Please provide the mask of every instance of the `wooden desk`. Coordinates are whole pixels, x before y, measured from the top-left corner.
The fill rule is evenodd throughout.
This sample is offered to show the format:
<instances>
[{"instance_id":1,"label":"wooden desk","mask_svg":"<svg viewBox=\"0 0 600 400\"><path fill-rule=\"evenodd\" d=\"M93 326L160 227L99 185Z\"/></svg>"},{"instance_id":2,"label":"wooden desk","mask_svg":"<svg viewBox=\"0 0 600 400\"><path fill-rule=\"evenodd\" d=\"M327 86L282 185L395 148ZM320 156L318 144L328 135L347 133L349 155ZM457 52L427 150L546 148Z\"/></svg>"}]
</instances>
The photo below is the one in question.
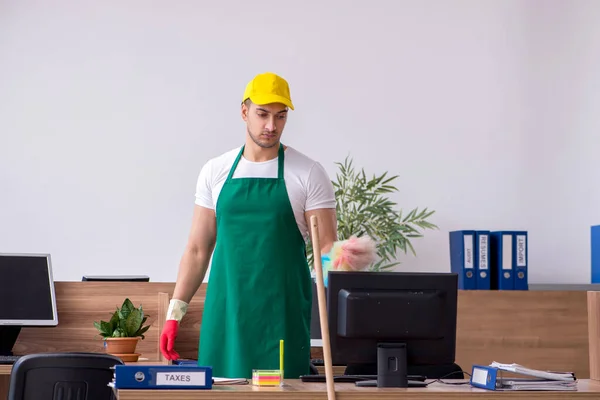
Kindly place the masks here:
<instances>
[{"instance_id":1,"label":"wooden desk","mask_svg":"<svg viewBox=\"0 0 600 400\"><path fill-rule=\"evenodd\" d=\"M385 388L361 388L349 383L336 383L336 400L384 400L388 399L425 400L452 399L508 399L515 400L542 399L546 400L563 399L600 399L600 383L596 381L583 380L578 382L578 392L502 392L488 391L472 388L468 385L452 385L437 383L432 383L428 388L409 388L405 389ZM326 383L303 383L299 381L287 380L284 388L256 388L250 385L214 386L212 390L118 390L118 400L182 400L209 399L227 400L246 399L260 400L265 399L300 400L327 399ZM452 382L451 379L444 382Z\"/></svg>"}]
</instances>

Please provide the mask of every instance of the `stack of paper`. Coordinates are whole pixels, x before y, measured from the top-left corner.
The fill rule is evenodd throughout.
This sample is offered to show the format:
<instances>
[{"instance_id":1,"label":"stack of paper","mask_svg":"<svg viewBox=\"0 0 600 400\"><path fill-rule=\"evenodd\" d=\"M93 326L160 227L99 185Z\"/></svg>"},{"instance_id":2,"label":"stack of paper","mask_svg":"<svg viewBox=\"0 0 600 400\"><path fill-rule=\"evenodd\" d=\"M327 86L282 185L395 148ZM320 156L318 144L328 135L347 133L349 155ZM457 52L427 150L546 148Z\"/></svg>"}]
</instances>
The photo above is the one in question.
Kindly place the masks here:
<instances>
[{"instance_id":1,"label":"stack of paper","mask_svg":"<svg viewBox=\"0 0 600 400\"><path fill-rule=\"evenodd\" d=\"M570 372L560 372L544 371L527 368L517 364L505 364L494 362L489 366L497 369L500 371L504 371L531 377L526 379L512 378L497 378L497 390L534 391L577 391L576 376Z\"/></svg>"},{"instance_id":2,"label":"stack of paper","mask_svg":"<svg viewBox=\"0 0 600 400\"><path fill-rule=\"evenodd\" d=\"M558 381L538 380L516 379L503 378L499 381L500 384L497 390L516 391L576 391L577 387L576 382Z\"/></svg>"},{"instance_id":3,"label":"stack of paper","mask_svg":"<svg viewBox=\"0 0 600 400\"><path fill-rule=\"evenodd\" d=\"M216 385L227 385L244 384L248 384L249 380L245 378L229 378L213 377L213 384Z\"/></svg>"}]
</instances>

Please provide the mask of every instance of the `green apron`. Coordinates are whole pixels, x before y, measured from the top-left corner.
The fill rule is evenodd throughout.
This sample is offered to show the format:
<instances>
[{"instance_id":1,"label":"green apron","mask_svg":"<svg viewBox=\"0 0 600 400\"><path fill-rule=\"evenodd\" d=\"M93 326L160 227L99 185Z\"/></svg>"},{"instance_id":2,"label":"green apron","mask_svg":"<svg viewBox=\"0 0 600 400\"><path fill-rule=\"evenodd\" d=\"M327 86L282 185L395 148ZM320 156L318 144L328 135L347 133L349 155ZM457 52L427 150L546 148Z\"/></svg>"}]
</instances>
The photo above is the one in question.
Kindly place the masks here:
<instances>
[{"instance_id":1,"label":"green apron","mask_svg":"<svg viewBox=\"0 0 600 400\"><path fill-rule=\"evenodd\" d=\"M198 361L199 365L212 366L214 377L251 378L252 369L280 369L280 340L284 339L284 378L293 379L310 372L310 326L312 299L312 284L307 260L305 243L297 225L284 180L284 149L280 144L278 155L278 178L232 178L244 150L240 150L219 195L216 208L217 237L201 323Z\"/></svg>"}]
</instances>

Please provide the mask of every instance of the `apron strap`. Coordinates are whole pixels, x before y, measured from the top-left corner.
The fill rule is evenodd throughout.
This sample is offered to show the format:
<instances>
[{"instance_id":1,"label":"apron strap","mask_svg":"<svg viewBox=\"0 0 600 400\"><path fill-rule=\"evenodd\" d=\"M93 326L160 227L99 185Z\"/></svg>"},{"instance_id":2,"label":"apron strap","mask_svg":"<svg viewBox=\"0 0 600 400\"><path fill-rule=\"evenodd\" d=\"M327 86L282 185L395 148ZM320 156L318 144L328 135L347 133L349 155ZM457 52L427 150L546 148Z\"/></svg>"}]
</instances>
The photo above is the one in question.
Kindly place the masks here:
<instances>
[{"instance_id":1,"label":"apron strap","mask_svg":"<svg viewBox=\"0 0 600 400\"><path fill-rule=\"evenodd\" d=\"M239 152L233 164L227 177L226 181L230 181L236 169L239 162L244 151L245 145L244 145Z\"/></svg>"},{"instance_id":2,"label":"apron strap","mask_svg":"<svg viewBox=\"0 0 600 400\"><path fill-rule=\"evenodd\" d=\"M280 145L278 153L278 180L284 180L284 151L283 146L280 142Z\"/></svg>"}]
</instances>

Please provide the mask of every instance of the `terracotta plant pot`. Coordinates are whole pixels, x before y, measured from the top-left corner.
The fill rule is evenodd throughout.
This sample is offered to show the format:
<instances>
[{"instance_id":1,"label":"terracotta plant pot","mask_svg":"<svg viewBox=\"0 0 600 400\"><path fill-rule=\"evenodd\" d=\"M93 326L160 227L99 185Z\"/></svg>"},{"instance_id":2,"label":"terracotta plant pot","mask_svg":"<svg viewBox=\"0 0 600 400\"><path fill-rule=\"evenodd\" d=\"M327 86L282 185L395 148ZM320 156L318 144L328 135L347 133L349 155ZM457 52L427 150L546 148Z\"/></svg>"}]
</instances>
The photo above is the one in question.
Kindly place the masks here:
<instances>
[{"instance_id":1,"label":"terracotta plant pot","mask_svg":"<svg viewBox=\"0 0 600 400\"><path fill-rule=\"evenodd\" d=\"M134 354L138 343L141 337L120 337L118 338L106 338L104 344L105 342L105 349L106 353L113 354Z\"/></svg>"}]
</instances>

